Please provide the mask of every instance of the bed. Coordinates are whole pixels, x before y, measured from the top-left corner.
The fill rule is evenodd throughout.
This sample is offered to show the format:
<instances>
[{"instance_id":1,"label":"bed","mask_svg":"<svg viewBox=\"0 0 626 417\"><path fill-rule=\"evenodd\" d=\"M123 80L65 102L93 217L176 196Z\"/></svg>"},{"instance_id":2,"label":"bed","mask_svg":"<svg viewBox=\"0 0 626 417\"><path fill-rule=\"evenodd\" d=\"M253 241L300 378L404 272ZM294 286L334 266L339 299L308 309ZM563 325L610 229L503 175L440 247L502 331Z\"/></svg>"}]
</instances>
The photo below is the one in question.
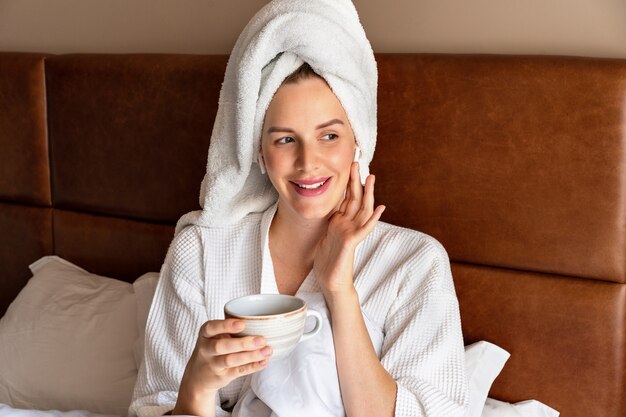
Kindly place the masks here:
<instances>
[{"instance_id":1,"label":"bed","mask_svg":"<svg viewBox=\"0 0 626 417\"><path fill-rule=\"evenodd\" d=\"M465 345L487 341L510 353L487 387L491 399L513 404L532 399L548 405L566 417L626 417L626 60L578 57L435 54L376 54L379 72L378 109L378 144L371 170L377 177L377 200L388 207L382 220L428 233L441 241L449 254L460 306ZM66 54L0 52L0 317L0 400L13 395L6 375L17 375L37 393L21 393L42 399L50 389L38 379L56 381L57 396L67 392L63 405L33 404L32 409L86 409L94 413L107 414L78 394L86 385L69 373L71 367L85 369L71 349L72 338L89 337L76 327L49 348L73 355L53 373L42 356L38 365L23 359L44 343L37 338L37 321L48 318L41 306L67 293L67 276L88 276L89 283L74 302L94 317L102 317L89 303L108 293L114 314L125 314L127 326L98 342L126 372L115 395L128 397L141 348L141 318L134 315L149 308L149 283L154 283L180 214L199 208L198 196L227 55L123 54ZM58 296L39 291L39 299L24 296L32 277L47 268L54 278L37 281ZM90 377L113 367L100 350L96 360L88 359ZM29 343L20 346L18 336Z\"/></svg>"}]
</instances>

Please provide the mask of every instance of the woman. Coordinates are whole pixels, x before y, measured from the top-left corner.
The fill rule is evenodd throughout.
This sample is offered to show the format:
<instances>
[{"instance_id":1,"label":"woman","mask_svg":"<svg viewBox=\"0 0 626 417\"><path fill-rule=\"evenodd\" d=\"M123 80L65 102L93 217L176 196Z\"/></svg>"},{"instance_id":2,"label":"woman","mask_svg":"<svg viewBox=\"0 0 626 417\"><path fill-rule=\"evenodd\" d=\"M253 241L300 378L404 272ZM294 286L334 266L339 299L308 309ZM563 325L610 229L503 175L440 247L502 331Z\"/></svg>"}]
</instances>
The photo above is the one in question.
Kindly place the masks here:
<instances>
[{"instance_id":1,"label":"woman","mask_svg":"<svg viewBox=\"0 0 626 417\"><path fill-rule=\"evenodd\" d=\"M436 240L424 234L379 222L384 206L374 207L374 177L370 175L362 186L358 161L360 151L350 117L328 82L305 63L287 77L273 93L262 121L259 162L276 193L278 201L262 212L251 212L237 222L220 227L190 226L178 233L169 249L150 313L146 336L146 358L138 379L130 415L160 415L169 410L172 415L227 416L235 407L245 386L246 377L266 368L273 351L262 337L232 337L243 329L243 322L233 319L223 320L222 305L237 296L261 292L277 292L294 295L301 291L322 293L332 323L336 376L346 416L462 416L468 401L459 313L446 252Z\"/></svg>"}]
</instances>

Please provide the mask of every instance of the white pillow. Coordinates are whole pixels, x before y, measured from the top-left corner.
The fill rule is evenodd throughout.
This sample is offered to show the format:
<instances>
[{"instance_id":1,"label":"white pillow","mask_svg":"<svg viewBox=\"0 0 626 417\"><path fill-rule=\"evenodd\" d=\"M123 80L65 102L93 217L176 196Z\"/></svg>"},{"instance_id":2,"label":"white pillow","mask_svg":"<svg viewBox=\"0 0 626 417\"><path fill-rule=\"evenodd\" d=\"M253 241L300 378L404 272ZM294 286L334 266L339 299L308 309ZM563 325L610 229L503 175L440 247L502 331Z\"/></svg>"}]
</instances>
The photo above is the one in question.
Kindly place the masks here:
<instances>
[{"instance_id":1,"label":"white pillow","mask_svg":"<svg viewBox=\"0 0 626 417\"><path fill-rule=\"evenodd\" d=\"M504 365L510 356L507 351L493 344L486 341L480 341L465 347L465 363L467 376L469 384L469 408L466 417L481 417L490 388L496 378L501 371Z\"/></svg>"},{"instance_id":2,"label":"white pillow","mask_svg":"<svg viewBox=\"0 0 626 417\"><path fill-rule=\"evenodd\" d=\"M148 272L143 275L132 284L135 292L137 307L137 319L138 338L134 350L134 354L138 370L141 365L144 356L145 336L145 331L149 312L159 276L159 273L153 272Z\"/></svg>"},{"instance_id":3,"label":"white pillow","mask_svg":"<svg viewBox=\"0 0 626 417\"><path fill-rule=\"evenodd\" d=\"M558 417L560 413L548 406L536 400L532 400L524 401L512 404L505 402L496 400L491 398L487 398L483 412L481 417Z\"/></svg>"},{"instance_id":4,"label":"white pillow","mask_svg":"<svg viewBox=\"0 0 626 417\"><path fill-rule=\"evenodd\" d=\"M12 303L0 321L0 402L21 408L67 410L88 410L96 413L126 415L130 403L137 370L133 354L133 347L138 337L136 321L136 304L132 284L92 274L56 256L47 256L30 265L34 275Z\"/></svg>"},{"instance_id":5,"label":"white pillow","mask_svg":"<svg viewBox=\"0 0 626 417\"><path fill-rule=\"evenodd\" d=\"M507 402L498 401L491 398L487 398L482 413L481 417L526 417L518 412L513 405Z\"/></svg>"},{"instance_id":6,"label":"white pillow","mask_svg":"<svg viewBox=\"0 0 626 417\"><path fill-rule=\"evenodd\" d=\"M513 406L518 412L518 413L524 417L559 417L560 413L556 410L536 400L529 400L518 402L513 404Z\"/></svg>"}]
</instances>

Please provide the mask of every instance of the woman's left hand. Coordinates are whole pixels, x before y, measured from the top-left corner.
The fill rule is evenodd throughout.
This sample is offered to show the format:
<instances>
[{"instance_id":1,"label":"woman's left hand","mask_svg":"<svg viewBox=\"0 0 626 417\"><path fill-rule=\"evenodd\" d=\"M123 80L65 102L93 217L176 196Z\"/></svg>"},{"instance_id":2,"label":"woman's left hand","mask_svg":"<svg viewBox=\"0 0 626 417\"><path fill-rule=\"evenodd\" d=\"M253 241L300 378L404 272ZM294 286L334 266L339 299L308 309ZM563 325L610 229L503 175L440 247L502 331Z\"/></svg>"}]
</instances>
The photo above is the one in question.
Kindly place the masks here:
<instances>
[{"instance_id":1,"label":"woman's left hand","mask_svg":"<svg viewBox=\"0 0 626 417\"><path fill-rule=\"evenodd\" d=\"M319 283L326 298L352 291L354 289L353 282L353 270L354 256L357 245L371 232L385 209L383 205L378 206L374 210L374 188L375 176L369 175L366 180L365 191L361 183L358 162L352 162L351 170L345 197L338 210L330 217L326 233L319 242L316 252L313 269Z\"/></svg>"}]
</instances>

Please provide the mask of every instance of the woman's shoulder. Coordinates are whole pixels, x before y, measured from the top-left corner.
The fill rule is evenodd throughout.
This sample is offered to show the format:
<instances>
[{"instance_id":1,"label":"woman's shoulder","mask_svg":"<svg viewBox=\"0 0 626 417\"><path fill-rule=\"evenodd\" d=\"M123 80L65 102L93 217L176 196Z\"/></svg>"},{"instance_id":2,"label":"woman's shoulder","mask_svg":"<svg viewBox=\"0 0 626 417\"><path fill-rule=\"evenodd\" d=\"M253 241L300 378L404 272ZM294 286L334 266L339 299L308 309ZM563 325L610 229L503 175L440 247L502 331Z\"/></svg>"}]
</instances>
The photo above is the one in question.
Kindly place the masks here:
<instances>
[{"instance_id":1,"label":"woman's shoulder","mask_svg":"<svg viewBox=\"0 0 626 417\"><path fill-rule=\"evenodd\" d=\"M206 251L207 247L218 247L240 239L248 239L251 234L255 234L259 232L260 224L262 213L252 213L237 222L219 227L210 227L198 225L189 225L179 232L173 239L170 244L168 251L168 256L179 257L196 257Z\"/></svg>"},{"instance_id":2,"label":"woman's shoulder","mask_svg":"<svg viewBox=\"0 0 626 417\"><path fill-rule=\"evenodd\" d=\"M448 291L453 288L448 254L442 243L432 236L420 231L379 221L372 233L368 237L370 241L363 256L367 259L377 259L379 268L381 263L386 264L382 267L390 273L384 276L396 282L392 286L403 287L414 287L411 291L424 292L437 288Z\"/></svg>"},{"instance_id":3,"label":"woman's shoulder","mask_svg":"<svg viewBox=\"0 0 626 417\"><path fill-rule=\"evenodd\" d=\"M190 241L199 241L206 237L228 237L237 235L251 229L258 228L260 224L262 213L251 213L236 222L217 227L218 226L189 225L174 237L173 242L179 244Z\"/></svg>"},{"instance_id":4,"label":"woman's shoulder","mask_svg":"<svg viewBox=\"0 0 626 417\"><path fill-rule=\"evenodd\" d=\"M375 244L385 250L397 252L403 252L412 257L419 256L422 258L437 258L447 262L449 261L447 252L442 243L432 236L420 231L379 221L372 233L371 237Z\"/></svg>"}]
</instances>

